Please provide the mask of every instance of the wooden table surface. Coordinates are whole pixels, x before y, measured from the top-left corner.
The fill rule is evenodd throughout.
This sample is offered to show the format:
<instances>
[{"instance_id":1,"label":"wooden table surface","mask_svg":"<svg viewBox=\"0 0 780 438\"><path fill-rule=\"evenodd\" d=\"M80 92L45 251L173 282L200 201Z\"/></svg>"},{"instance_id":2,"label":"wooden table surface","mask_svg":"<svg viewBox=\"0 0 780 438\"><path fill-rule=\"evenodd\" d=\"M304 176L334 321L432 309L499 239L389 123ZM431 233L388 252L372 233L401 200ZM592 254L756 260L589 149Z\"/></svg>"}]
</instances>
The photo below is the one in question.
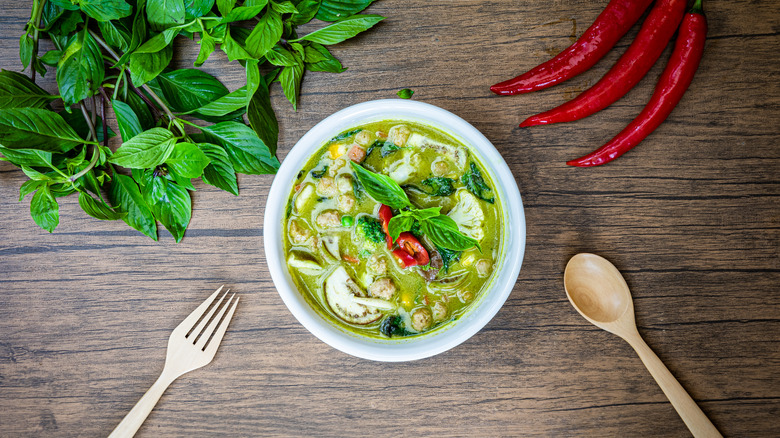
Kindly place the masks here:
<instances>
[{"instance_id":1,"label":"wooden table surface","mask_svg":"<svg viewBox=\"0 0 780 438\"><path fill-rule=\"evenodd\" d=\"M528 232L524 264L512 294L497 316L481 331L458 347L432 358L408 363L377 363L348 356L317 340L294 319L276 292L267 270L263 247L263 213L272 176L240 176L240 198L198 182L192 221L184 241L176 245L164 229L158 244L119 222L103 222L85 216L74 197L61 199L61 223L52 235L38 228L29 216L29 200L16 202L23 173L0 161L0 436L106 436L157 377L163 366L166 342L172 328L214 289L224 282L244 297L214 363L175 381L139 432L139 436L686 436L687 429L629 346L617 337L591 326L568 305L561 278L568 258L581 251L600 253L616 264L632 289L639 331L720 430L730 436L777 436L780 422L780 3L771 0L705 1L710 30L703 61L688 93L666 122L641 145L612 164L592 169L571 168L564 162L596 148L630 122L648 99L665 62L659 62L631 93L605 111L575 123L521 130L516 126L524 117L560 104L597 81L632 41L636 27L592 70L560 86L526 96L494 97L487 87L542 62L565 47L593 21L607 1L379 0L368 11L389 17L372 31L333 49L349 70L341 74L307 73L298 112L293 112L276 84L271 95L280 120L280 159L308 129L336 110L367 100L393 97L401 87L415 90L414 99L453 111L483 132L505 156L523 195ZM19 71L18 38L29 11L28 2L0 1L0 66ZM234 89L242 85L243 72L219 51L203 66ZM194 55L191 47L176 58L176 66L190 67ZM39 82L53 92L52 74Z\"/></svg>"}]
</instances>

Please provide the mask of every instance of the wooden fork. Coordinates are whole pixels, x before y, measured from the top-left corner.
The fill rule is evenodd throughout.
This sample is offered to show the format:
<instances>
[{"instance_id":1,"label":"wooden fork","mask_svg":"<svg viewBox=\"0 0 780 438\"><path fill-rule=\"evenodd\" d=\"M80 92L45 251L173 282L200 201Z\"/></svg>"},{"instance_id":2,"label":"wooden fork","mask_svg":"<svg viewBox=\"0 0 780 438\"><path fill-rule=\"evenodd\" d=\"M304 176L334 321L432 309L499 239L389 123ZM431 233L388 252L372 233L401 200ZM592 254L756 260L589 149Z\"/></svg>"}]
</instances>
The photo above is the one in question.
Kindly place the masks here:
<instances>
[{"instance_id":1,"label":"wooden fork","mask_svg":"<svg viewBox=\"0 0 780 438\"><path fill-rule=\"evenodd\" d=\"M203 367L211 362L219 346L237 306L239 298L232 302L236 294L231 295L226 304L222 306L223 300L229 292L229 288L211 308L205 316L206 311L214 301L223 287L220 287L177 326L172 333L169 339L166 359L163 371L157 380L113 431L109 437L132 437L143 423L169 385L176 379L187 372ZM212 319L217 308L220 312ZM227 316L223 317L228 308Z\"/></svg>"}]
</instances>

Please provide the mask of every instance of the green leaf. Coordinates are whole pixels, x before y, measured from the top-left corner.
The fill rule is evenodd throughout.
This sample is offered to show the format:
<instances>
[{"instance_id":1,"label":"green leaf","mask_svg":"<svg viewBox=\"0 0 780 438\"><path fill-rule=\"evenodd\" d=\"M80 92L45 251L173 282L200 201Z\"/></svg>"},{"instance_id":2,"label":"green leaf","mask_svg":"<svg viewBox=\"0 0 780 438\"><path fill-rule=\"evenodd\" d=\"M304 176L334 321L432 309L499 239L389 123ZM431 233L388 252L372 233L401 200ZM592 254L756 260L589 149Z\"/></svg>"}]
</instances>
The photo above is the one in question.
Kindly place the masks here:
<instances>
[{"instance_id":1,"label":"green leaf","mask_svg":"<svg viewBox=\"0 0 780 438\"><path fill-rule=\"evenodd\" d=\"M443 248L455 251L462 251L475 246L479 248L478 242L474 239L467 236L460 232L457 225L453 219L445 215L438 216L421 221L421 228L423 233L436 245Z\"/></svg>"},{"instance_id":2,"label":"green leaf","mask_svg":"<svg viewBox=\"0 0 780 438\"><path fill-rule=\"evenodd\" d=\"M342 65L338 59L333 56L325 46L317 43L312 43L304 47L305 55L306 68L311 71L318 71L336 73L340 73L346 70Z\"/></svg>"},{"instance_id":3,"label":"green leaf","mask_svg":"<svg viewBox=\"0 0 780 438\"><path fill-rule=\"evenodd\" d=\"M132 92L128 92L124 102L130 106L140 121L141 127L145 130L149 129L155 126L155 121L149 108L145 102L136 94Z\"/></svg>"},{"instance_id":4,"label":"green leaf","mask_svg":"<svg viewBox=\"0 0 780 438\"><path fill-rule=\"evenodd\" d=\"M411 99L411 98L414 93L414 91L410 89L406 88L402 89L397 92L398 97L402 99Z\"/></svg>"},{"instance_id":5,"label":"green leaf","mask_svg":"<svg viewBox=\"0 0 780 438\"><path fill-rule=\"evenodd\" d=\"M260 85L264 81L258 67L258 61L253 59L246 61L245 65L246 79L247 84L246 89L245 103L247 107L251 100L252 96Z\"/></svg>"},{"instance_id":6,"label":"green leaf","mask_svg":"<svg viewBox=\"0 0 780 438\"><path fill-rule=\"evenodd\" d=\"M26 196L34 192L40 188L46 185L46 183L41 181L31 180L27 180L21 185L20 189L19 202L21 202L24 198Z\"/></svg>"},{"instance_id":7,"label":"green leaf","mask_svg":"<svg viewBox=\"0 0 780 438\"><path fill-rule=\"evenodd\" d=\"M50 36L54 35L55 36L67 37L69 34L77 29L79 24L84 22L83 14L79 12L65 11L59 19L50 27L49 34ZM45 3L49 3L52 0L50 0ZM76 10L78 10L78 6L76 6Z\"/></svg>"},{"instance_id":8,"label":"green leaf","mask_svg":"<svg viewBox=\"0 0 780 438\"><path fill-rule=\"evenodd\" d=\"M296 40L291 40L290 42L305 40L327 45L336 44L353 37L362 32L372 27L385 18L384 16L364 14L366 15L356 15L339 20L330 25L310 33Z\"/></svg>"},{"instance_id":9,"label":"green leaf","mask_svg":"<svg viewBox=\"0 0 780 438\"><path fill-rule=\"evenodd\" d=\"M166 129L157 127L143 132L124 142L117 150L110 159L109 162L128 168L151 168L163 163L170 155L174 147L176 140L172 132Z\"/></svg>"},{"instance_id":10,"label":"green leaf","mask_svg":"<svg viewBox=\"0 0 780 438\"><path fill-rule=\"evenodd\" d=\"M454 251L444 248L436 246L436 248L440 255L442 259L442 266L441 270L446 273L449 269L451 265L455 262L459 261L462 253L461 251Z\"/></svg>"},{"instance_id":11,"label":"green leaf","mask_svg":"<svg viewBox=\"0 0 780 438\"><path fill-rule=\"evenodd\" d=\"M51 1L48 1L43 3L39 29L46 31L52 26L65 11L65 9ZM76 5L69 4L71 7ZM78 5L74 8L78 9Z\"/></svg>"},{"instance_id":12,"label":"green leaf","mask_svg":"<svg viewBox=\"0 0 780 438\"><path fill-rule=\"evenodd\" d=\"M282 45L277 44L270 50L265 54L265 58L272 64L280 67L293 66L297 63L296 59L292 52L281 46Z\"/></svg>"},{"instance_id":13,"label":"green leaf","mask_svg":"<svg viewBox=\"0 0 780 438\"><path fill-rule=\"evenodd\" d=\"M34 108L44 108L57 97L49 94L23 74L7 70L0 70L0 109L29 107Z\"/></svg>"},{"instance_id":14,"label":"green leaf","mask_svg":"<svg viewBox=\"0 0 780 438\"><path fill-rule=\"evenodd\" d=\"M44 185L37 190L33 196L31 201L30 208L31 215L36 224L46 231L52 232L57 226L59 222L58 203L52 194L49 185Z\"/></svg>"},{"instance_id":15,"label":"green leaf","mask_svg":"<svg viewBox=\"0 0 780 438\"><path fill-rule=\"evenodd\" d=\"M279 131L278 122L272 107L268 87L264 84L260 84L252 97L247 110L247 117L252 128L258 136L268 147L271 154L276 155Z\"/></svg>"},{"instance_id":16,"label":"green leaf","mask_svg":"<svg viewBox=\"0 0 780 438\"><path fill-rule=\"evenodd\" d=\"M298 10L292 2L288 1L280 2L270 1L269 4L271 5L272 9L281 14L289 13L293 14L298 12Z\"/></svg>"},{"instance_id":17,"label":"green leaf","mask_svg":"<svg viewBox=\"0 0 780 438\"><path fill-rule=\"evenodd\" d=\"M130 58L134 50L140 46L146 39L147 31L147 23L145 17L145 2L139 2L133 20L130 42L128 48L125 52L115 64L114 67L124 65Z\"/></svg>"},{"instance_id":18,"label":"green leaf","mask_svg":"<svg viewBox=\"0 0 780 438\"><path fill-rule=\"evenodd\" d=\"M41 173L26 166L21 166L22 171L29 178L33 180L42 181L49 181L53 179L45 174Z\"/></svg>"},{"instance_id":19,"label":"green leaf","mask_svg":"<svg viewBox=\"0 0 780 438\"><path fill-rule=\"evenodd\" d=\"M399 235L403 232L409 231L414 223L414 218L407 216L402 216L398 215L391 218L388 224L388 230L391 237L394 241L398 239Z\"/></svg>"},{"instance_id":20,"label":"green leaf","mask_svg":"<svg viewBox=\"0 0 780 438\"><path fill-rule=\"evenodd\" d=\"M226 23L249 20L253 18L260 13L264 9L265 5L260 6L243 6L237 7L233 9L222 18L221 22Z\"/></svg>"},{"instance_id":21,"label":"green leaf","mask_svg":"<svg viewBox=\"0 0 780 438\"><path fill-rule=\"evenodd\" d=\"M185 10L185 20L190 20L201 17L209 13L214 5L214 0L184 0Z\"/></svg>"},{"instance_id":22,"label":"green leaf","mask_svg":"<svg viewBox=\"0 0 780 438\"><path fill-rule=\"evenodd\" d=\"M435 217L439 216L440 214L441 207L432 207L425 209L412 209L409 214L418 220L421 221Z\"/></svg>"},{"instance_id":23,"label":"green leaf","mask_svg":"<svg viewBox=\"0 0 780 438\"><path fill-rule=\"evenodd\" d=\"M293 66L284 67L280 73L279 78L284 94L290 102L295 110L297 110L297 104L300 92L300 87L304 70L303 62L296 52L294 55L296 62Z\"/></svg>"},{"instance_id":24,"label":"green leaf","mask_svg":"<svg viewBox=\"0 0 780 438\"><path fill-rule=\"evenodd\" d=\"M49 66L56 66L58 62L61 57L62 53L60 50L48 50L44 55L40 57L40 61L45 64Z\"/></svg>"},{"instance_id":25,"label":"green leaf","mask_svg":"<svg viewBox=\"0 0 780 438\"><path fill-rule=\"evenodd\" d=\"M406 194L398 184L388 176L372 172L351 161L350 162L356 176L366 191L372 198L378 202L389 206L395 209L399 209L410 206L412 206Z\"/></svg>"},{"instance_id":26,"label":"green leaf","mask_svg":"<svg viewBox=\"0 0 780 438\"><path fill-rule=\"evenodd\" d=\"M197 145L210 160L209 164L206 167L202 176L202 181L238 196L238 188L236 176L233 166L227 153L224 148L210 143L198 143Z\"/></svg>"},{"instance_id":27,"label":"green leaf","mask_svg":"<svg viewBox=\"0 0 780 438\"><path fill-rule=\"evenodd\" d=\"M19 43L19 54L22 64L24 70L31 64L33 55L34 47L34 43L32 39L28 33L26 33L21 36Z\"/></svg>"},{"instance_id":28,"label":"green leaf","mask_svg":"<svg viewBox=\"0 0 780 438\"><path fill-rule=\"evenodd\" d=\"M57 83L64 103L68 106L75 104L96 93L104 78L105 72L102 55L98 44L85 29L70 39L67 49L63 52L63 57L59 62L56 74Z\"/></svg>"},{"instance_id":29,"label":"green leaf","mask_svg":"<svg viewBox=\"0 0 780 438\"><path fill-rule=\"evenodd\" d=\"M195 110L223 96L229 94L229 90L218 80L213 76L203 71L192 69L180 69L164 73L159 75L156 81L169 107L174 111L183 113Z\"/></svg>"},{"instance_id":30,"label":"green leaf","mask_svg":"<svg viewBox=\"0 0 780 438\"><path fill-rule=\"evenodd\" d=\"M90 132L89 127L81 111L74 111L70 113L64 110L57 114L59 114L68 125L77 133L80 138L86 138ZM96 119L96 124L97 142L102 142L103 140L102 119L98 116ZM110 138L116 135L108 125L108 133Z\"/></svg>"},{"instance_id":31,"label":"green leaf","mask_svg":"<svg viewBox=\"0 0 780 438\"><path fill-rule=\"evenodd\" d=\"M194 67L198 67L202 66L209 57L214 51L216 47L216 41L209 33L205 32L201 32L200 47L198 55L194 63Z\"/></svg>"},{"instance_id":32,"label":"green leaf","mask_svg":"<svg viewBox=\"0 0 780 438\"><path fill-rule=\"evenodd\" d=\"M421 184L430 188L431 190L428 194L432 196L448 196L455 192L454 183L457 182L453 179L444 177L432 177L421 181Z\"/></svg>"},{"instance_id":33,"label":"green leaf","mask_svg":"<svg viewBox=\"0 0 780 438\"><path fill-rule=\"evenodd\" d=\"M13 108L0 110L0 144L9 149L36 149L49 152L65 152L85 142L58 114L48 110L31 108Z\"/></svg>"},{"instance_id":34,"label":"green leaf","mask_svg":"<svg viewBox=\"0 0 780 438\"><path fill-rule=\"evenodd\" d=\"M186 178L196 178L201 176L205 168L210 161L206 155L195 144L184 142L177 144L168 158L165 162L169 169L177 174Z\"/></svg>"},{"instance_id":35,"label":"green leaf","mask_svg":"<svg viewBox=\"0 0 780 438\"><path fill-rule=\"evenodd\" d=\"M228 31L225 36L221 45L221 49L225 52L228 57L228 61L245 60L254 59L254 56L247 51L239 42L232 38Z\"/></svg>"},{"instance_id":36,"label":"green leaf","mask_svg":"<svg viewBox=\"0 0 780 438\"><path fill-rule=\"evenodd\" d=\"M234 7L236 2L236 0L216 0L217 6L219 13L223 16L227 15Z\"/></svg>"},{"instance_id":37,"label":"green leaf","mask_svg":"<svg viewBox=\"0 0 780 438\"><path fill-rule=\"evenodd\" d=\"M122 218L127 214L125 213L117 212L101 201L96 200L91 196L84 192L80 192L78 201L80 206L88 215L101 220L117 220Z\"/></svg>"},{"instance_id":38,"label":"green leaf","mask_svg":"<svg viewBox=\"0 0 780 438\"><path fill-rule=\"evenodd\" d=\"M180 27L176 26L167 29L151 38L135 50L135 54L148 53L154 53L160 51L170 44L180 31Z\"/></svg>"},{"instance_id":39,"label":"green leaf","mask_svg":"<svg viewBox=\"0 0 780 438\"><path fill-rule=\"evenodd\" d=\"M474 162L470 162L470 170L463 175L461 179L463 183L469 191L482 200L492 204L494 203L494 198L492 194L492 190L490 188L485 182L479 169Z\"/></svg>"},{"instance_id":40,"label":"green leaf","mask_svg":"<svg viewBox=\"0 0 780 438\"><path fill-rule=\"evenodd\" d=\"M320 7L321 0L301 0L296 6L297 12L292 15L289 20L293 25L299 25L307 23L313 19L317 13Z\"/></svg>"},{"instance_id":41,"label":"green leaf","mask_svg":"<svg viewBox=\"0 0 780 438\"><path fill-rule=\"evenodd\" d=\"M273 9L269 9L258 22L246 40L245 46L247 51L253 56L258 59L262 57L279 41L282 36L283 30L283 25L281 15Z\"/></svg>"},{"instance_id":42,"label":"green leaf","mask_svg":"<svg viewBox=\"0 0 780 438\"><path fill-rule=\"evenodd\" d=\"M156 77L167 67L171 60L173 51L171 46L168 46L158 52L152 53L133 53L130 57L130 62L129 67L133 84L138 87L148 82Z\"/></svg>"},{"instance_id":43,"label":"green leaf","mask_svg":"<svg viewBox=\"0 0 780 438\"><path fill-rule=\"evenodd\" d=\"M185 19L185 13L184 0L147 0L146 7L146 12L149 24L153 30L160 31L183 23Z\"/></svg>"},{"instance_id":44,"label":"green leaf","mask_svg":"<svg viewBox=\"0 0 780 438\"><path fill-rule=\"evenodd\" d=\"M195 112L198 114L206 116L215 117L223 116L232 112L243 108L246 104L246 87L242 87L238 89L190 112L191 113Z\"/></svg>"},{"instance_id":45,"label":"green leaf","mask_svg":"<svg viewBox=\"0 0 780 438\"><path fill-rule=\"evenodd\" d=\"M271 154L269 149L252 129L242 123L234 122L222 122L214 125L200 128L206 136L207 140L223 147L226 151L234 168L238 172L248 174L274 174L280 165L278 159Z\"/></svg>"},{"instance_id":46,"label":"green leaf","mask_svg":"<svg viewBox=\"0 0 780 438\"><path fill-rule=\"evenodd\" d=\"M131 227L146 235L156 241L158 240L156 222L151 210L144 199L140 191L138 186L130 176L115 173L108 193L111 203L120 210L127 213L122 219Z\"/></svg>"},{"instance_id":47,"label":"green leaf","mask_svg":"<svg viewBox=\"0 0 780 438\"><path fill-rule=\"evenodd\" d=\"M129 50L130 42L132 37L130 32L121 21L106 21L104 22L98 22L98 26L105 42L111 46L120 49L121 51L125 51Z\"/></svg>"},{"instance_id":48,"label":"green leaf","mask_svg":"<svg viewBox=\"0 0 780 438\"><path fill-rule=\"evenodd\" d=\"M123 0L80 0L79 5L81 9L85 14L99 22L104 22L118 19L129 16L132 12L132 7Z\"/></svg>"},{"instance_id":49,"label":"green leaf","mask_svg":"<svg viewBox=\"0 0 780 438\"><path fill-rule=\"evenodd\" d=\"M137 116L131 107L126 103L116 100L112 100L112 105L116 118L122 140L127 141L141 133L143 129Z\"/></svg>"},{"instance_id":50,"label":"green leaf","mask_svg":"<svg viewBox=\"0 0 780 438\"><path fill-rule=\"evenodd\" d=\"M187 190L170 181L163 177L153 177L151 181L144 187L142 192L145 200L149 206L155 218L160 221L163 225L172 235L177 243L183 238L186 229L191 217L191 199Z\"/></svg>"},{"instance_id":51,"label":"green leaf","mask_svg":"<svg viewBox=\"0 0 780 438\"><path fill-rule=\"evenodd\" d=\"M374 0L322 0L321 5L316 16L317 19L324 21L335 21L342 18L351 16L366 9Z\"/></svg>"},{"instance_id":52,"label":"green leaf","mask_svg":"<svg viewBox=\"0 0 780 438\"><path fill-rule=\"evenodd\" d=\"M38 150L26 149L13 150L0 146L0 153L10 162L19 167L23 166L36 167L50 167L52 160L52 153Z\"/></svg>"}]
</instances>

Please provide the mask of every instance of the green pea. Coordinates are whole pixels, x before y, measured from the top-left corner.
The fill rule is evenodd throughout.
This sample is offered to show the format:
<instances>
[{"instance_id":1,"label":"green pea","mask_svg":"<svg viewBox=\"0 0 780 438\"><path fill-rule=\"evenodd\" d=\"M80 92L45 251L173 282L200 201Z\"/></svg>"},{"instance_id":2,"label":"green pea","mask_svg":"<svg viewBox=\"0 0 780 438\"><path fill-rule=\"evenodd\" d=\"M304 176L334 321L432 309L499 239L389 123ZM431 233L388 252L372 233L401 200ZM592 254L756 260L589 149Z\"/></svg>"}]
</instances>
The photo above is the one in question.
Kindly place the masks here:
<instances>
[{"instance_id":1,"label":"green pea","mask_svg":"<svg viewBox=\"0 0 780 438\"><path fill-rule=\"evenodd\" d=\"M342 226L346 227L350 227L354 225L354 219L352 216L346 215L341 217L341 222Z\"/></svg>"}]
</instances>

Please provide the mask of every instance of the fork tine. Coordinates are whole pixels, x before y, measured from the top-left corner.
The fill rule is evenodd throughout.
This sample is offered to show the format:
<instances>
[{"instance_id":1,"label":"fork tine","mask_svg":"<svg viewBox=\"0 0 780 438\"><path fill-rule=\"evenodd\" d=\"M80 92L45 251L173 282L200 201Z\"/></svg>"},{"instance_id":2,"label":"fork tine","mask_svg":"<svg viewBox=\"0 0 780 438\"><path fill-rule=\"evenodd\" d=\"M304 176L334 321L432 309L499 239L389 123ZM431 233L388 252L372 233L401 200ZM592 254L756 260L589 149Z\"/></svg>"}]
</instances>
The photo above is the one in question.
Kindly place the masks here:
<instances>
[{"instance_id":1,"label":"fork tine","mask_svg":"<svg viewBox=\"0 0 780 438\"><path fill-rule=\"evenodd\" d=\"M201 334L204 328L218 308L219 308L223 301L229 291L229 289L222 294L217 302L213 305L209 311L200 321L195 327L190 330L189 334L185 337L194 344L198 338L199 334Z\"/></svg>"},{"instance_id":2,"label":"fork tine","mask_svg":"<svg viewBox=\"0 0 780 438\"><path fill-rule=\"evenodd\" d=\"M221 308L217 315L203 332L197 340L196 344L195 344L197 348L202 350L205 346L217 326L225 313L226 309L229 307L235 296L235 293L230 296L230 297L226 304Z\"/></svg>"},{"instance_id":3,"label":"fork tine","mask_svg":"<svg viewBox=\"0 0 780 438\"><path fill-rule=\"evenodd\" d=\"M181 322L177 328L182 328L186 327L185 336L198 320L205 312L224 286L222 285L209 297L192 312Z\"/></svg>"},{"instance_id":4,"label":"fork tine","mask_svg":"<svg viewBox=\"0 0 780 438\"><path fill-rule=\"evenodd\" d=\"M239 301L240 297L236 297L236 299L229 311L216 331L213 338L208 345L205 351L206 354L213 357L221 343L221 341L231 321Z\"/></svg>"}]
</instances>

